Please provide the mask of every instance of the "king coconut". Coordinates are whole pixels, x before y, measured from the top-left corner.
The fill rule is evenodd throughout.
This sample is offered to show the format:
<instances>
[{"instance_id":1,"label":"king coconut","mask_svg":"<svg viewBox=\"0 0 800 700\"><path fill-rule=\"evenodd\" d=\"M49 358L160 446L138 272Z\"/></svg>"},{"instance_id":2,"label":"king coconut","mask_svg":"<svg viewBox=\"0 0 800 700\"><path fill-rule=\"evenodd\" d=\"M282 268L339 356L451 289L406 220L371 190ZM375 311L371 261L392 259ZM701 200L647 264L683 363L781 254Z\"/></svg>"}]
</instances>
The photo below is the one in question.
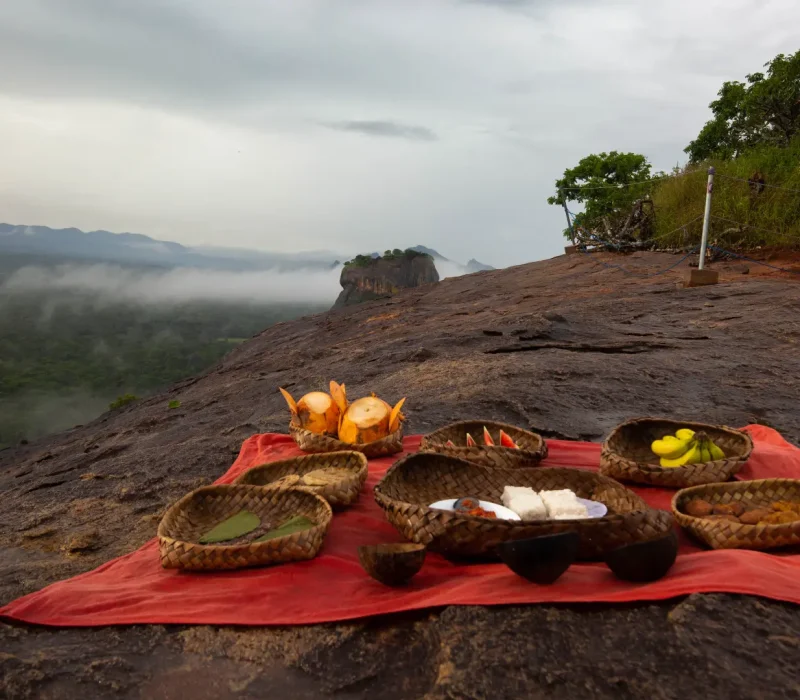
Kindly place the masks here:
<instances>
[{"instance_id":1,"label":"king coconut","mask_svg":"<svg viewBox=\"0 0 800 700\"><path fill-rule=\"evenodd\" d=\"M330 394L318 391L307 393L297 403L285 389L279 388L290 409L293 423L311 432L337 438L344 443L362 445L382 439L396 432L405 418L401 411L405 397L392 407L374 394L356 400L351 403L347 400L345 385L330 381Z\"/></svg>"}]
</instances>

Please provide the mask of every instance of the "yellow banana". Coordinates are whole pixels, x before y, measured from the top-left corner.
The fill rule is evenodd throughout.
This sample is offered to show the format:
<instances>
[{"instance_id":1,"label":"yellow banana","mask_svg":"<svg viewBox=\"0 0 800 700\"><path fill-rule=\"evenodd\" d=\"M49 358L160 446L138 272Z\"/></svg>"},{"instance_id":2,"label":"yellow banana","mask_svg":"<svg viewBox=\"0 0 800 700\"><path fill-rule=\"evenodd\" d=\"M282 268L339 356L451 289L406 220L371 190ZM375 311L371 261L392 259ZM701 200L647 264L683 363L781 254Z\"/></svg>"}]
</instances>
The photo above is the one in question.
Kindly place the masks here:
<instances>
[{"instance_id":1,"label":"yellow banana","mask_svg":"<svg viewBox=\"0 0 800 700\"><path fill-rule=\"evenodd\" d=\"M661 467L671 468L680 467L689 464L700 462L700 450L697 442L693 442L688 450L681 457L674 459L661 458L660 463Z\"/></svg>"},{"instance_id":2,"label":"yellow banana","mask_svg":"<svg viewBox=\"0 0 800 700\"><path fill-rule=\"evenodd\" d=\"M709 441L709 449L712 460L716 461L725 459L726 457L725 453L712 441Z\"/></svg>"},{"instance_id":3,"label":"yellow banana","mask_svg":"<svg viewBox=\"0 0 800 700\"><path fill-rule=\"evenodd\" d=\"M700 450L701 456L700 462L705 463L713 461L710 454L708 447L708 442L704 442Z\"/></svg>"},{"instance_id":4,"label":"yellow banana","mask_svg":"<svg viewBox=\"0 0 800 700\"><path fill-rule=\"evenodd\" d=\"M680 457L689 449L689 442L679 440L671 436L666 436L661 440L656 440L651 445L651 449L657 456L669 459L675 459Z\"/></svg>"},{"instance_id":5,"label":"yellow banana","mask_svg":"<svg viewBox=\"0 0 800 700\"><path fill-rule=\"evenodd\" d=\"M676 438L682 440L687 441L691 440L694 436L695 432L689 429L681 429L675 432Z\"/></svg>"}]
</instances>

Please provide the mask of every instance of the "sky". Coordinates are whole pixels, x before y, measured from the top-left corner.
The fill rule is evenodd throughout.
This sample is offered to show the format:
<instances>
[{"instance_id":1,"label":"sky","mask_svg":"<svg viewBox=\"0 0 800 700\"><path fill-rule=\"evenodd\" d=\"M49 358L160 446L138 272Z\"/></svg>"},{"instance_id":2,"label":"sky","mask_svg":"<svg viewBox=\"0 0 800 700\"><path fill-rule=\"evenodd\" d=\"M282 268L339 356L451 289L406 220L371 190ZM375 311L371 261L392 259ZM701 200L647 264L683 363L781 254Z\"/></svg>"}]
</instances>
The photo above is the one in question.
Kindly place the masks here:
<instances>
[{"instance_id":1,"label":"sky","mask_svg":"<svg viewBox=\"0 0 800 700\"><path fill-rule=\"evenodd\" d=\"M685 162L684 148L711 115L707 107L724 80L742 79L779 53L797 51L800 3L792 0L183 0L1 0L0 11L0 222L136 232L189 245L229 246L272 251L331 250L347 254L424 244L462 263L471 257L499 267L545 258L563 252L564 211L546 204L556 178L589 153L612 150L644 152L657 171Z\"/></svg>"}]
</instances>

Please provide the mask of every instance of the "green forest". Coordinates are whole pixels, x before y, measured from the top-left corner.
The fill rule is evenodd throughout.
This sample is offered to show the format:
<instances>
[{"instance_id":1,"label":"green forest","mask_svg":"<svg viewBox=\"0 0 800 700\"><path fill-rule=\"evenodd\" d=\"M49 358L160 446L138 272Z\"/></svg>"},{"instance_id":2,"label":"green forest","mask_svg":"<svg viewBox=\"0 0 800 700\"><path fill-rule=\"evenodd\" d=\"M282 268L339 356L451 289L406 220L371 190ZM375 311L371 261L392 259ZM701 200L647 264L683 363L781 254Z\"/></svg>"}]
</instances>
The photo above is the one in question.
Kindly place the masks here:
<instances>
[{"instance_id":1,"label":"green forest","mask_svg":"<svg viewBox=\"0 0 800 700\"><path fill-rule=\"evenodd\" d=\"M126 403L124 397L145 396L211 367L236 346L272 324L324 310L320 305L218 303L144 304L99 301L95 296L74 292L25 292L3 288L0 268L0 449L89 421L115 405Z\"/></svg>"},{"instance_id":2,"label":"green forest","mask_svg":"<svg viewBox=\"0 0 800 700\"><path fill-rule=\"evenodd\" d=\"M634 231L639 239L658 239L664 247L686 247L700 241L708 168L715 167L709 239L727 248L750 250L757 247L800 248L800 50L791 55L778 55L764 66L764 70L748 74L743 81L725 81L710 104L711 118L684 150L689 162L669 173L654 172L646 154L613 152L587 155L555 181L556 194L547 200L552 205L584 208L574 219L576 228L603 233L622 229L637 201L650 200L654 215L645 228ZM564 233L568 239L572 234L567 228Z\"/></svg>"}]
</instances>

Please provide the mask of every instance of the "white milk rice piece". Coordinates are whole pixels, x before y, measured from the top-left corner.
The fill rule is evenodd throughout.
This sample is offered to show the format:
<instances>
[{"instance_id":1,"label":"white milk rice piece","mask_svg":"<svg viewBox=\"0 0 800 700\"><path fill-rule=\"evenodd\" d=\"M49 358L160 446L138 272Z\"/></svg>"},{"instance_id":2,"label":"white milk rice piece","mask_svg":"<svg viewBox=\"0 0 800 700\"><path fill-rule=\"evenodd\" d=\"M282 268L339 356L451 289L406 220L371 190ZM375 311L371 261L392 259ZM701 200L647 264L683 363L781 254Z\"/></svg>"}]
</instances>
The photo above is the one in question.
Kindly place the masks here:
<instances>
[{"instance_id":1,"label":"white milk rice piece","mask_svg":"<svg viewBox=\"0 0 800 700\"><path fill-rule=\"evenodd\" d=\"M503 505L518 514L523 521L535 521L547 519L547 510L544 503L538 494L532 489L528 487L517 487L506 485L502 495L502 501Z\"/></svg>"},{"instance_id":2,"label":"white milk rice piece","mask_svg":"<svg viewBox=\"0 0 800 700\"><path fill-rule=\"evenodd\" d=\"M572 491L568 489L559 490L541 491L539 495L544 503L547 511L548 518L555 520L588 518L588 509L584 504L577 500L576 494Z\"/></svg>"}]
</instances>

